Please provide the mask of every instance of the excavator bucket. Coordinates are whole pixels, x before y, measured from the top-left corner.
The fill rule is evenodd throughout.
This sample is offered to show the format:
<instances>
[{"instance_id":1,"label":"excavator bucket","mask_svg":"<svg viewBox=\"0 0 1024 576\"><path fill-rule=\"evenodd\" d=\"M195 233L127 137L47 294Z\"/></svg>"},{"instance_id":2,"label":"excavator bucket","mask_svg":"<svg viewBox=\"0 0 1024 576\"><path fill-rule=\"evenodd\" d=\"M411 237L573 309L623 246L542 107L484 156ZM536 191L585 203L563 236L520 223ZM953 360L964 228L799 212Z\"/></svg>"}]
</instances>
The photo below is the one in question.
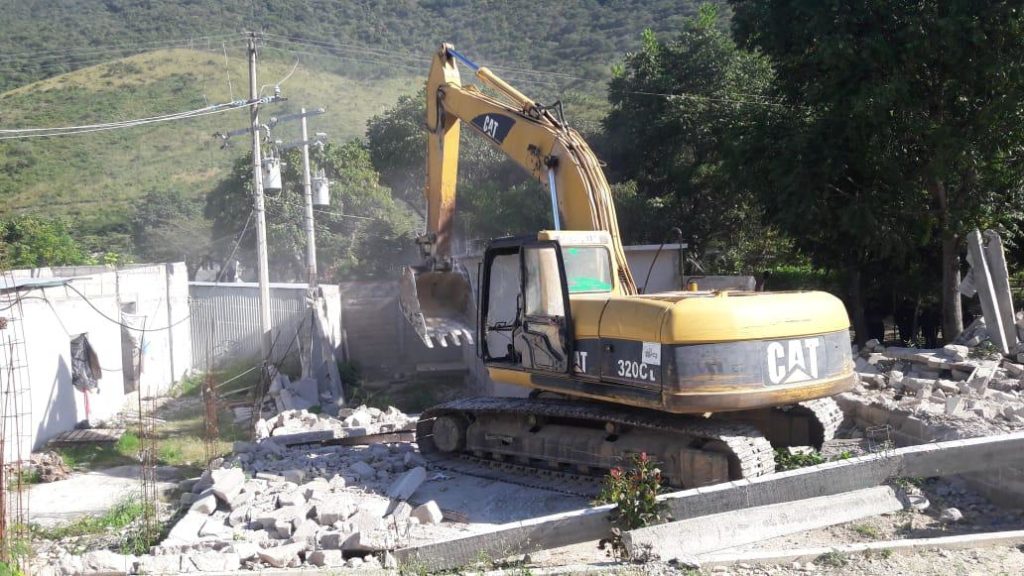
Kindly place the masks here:
<instances>
[{"instance_id":1,"label":"excavator bucket","mask_svg":"<svg viewBox=\"0 0 1024 576\"><path fill-rule=\"evenodd\" d=\"M458 347L464 339L468 344L473 344L471 315L470 311L472 290L468 275L462 266L457 265L450 271L432 271L422 267L408 267L403 271L400 288L400 305L404 315L427 347L434 348L434 341L447 348L449 340Z\"/></svg>"}]
</instances>

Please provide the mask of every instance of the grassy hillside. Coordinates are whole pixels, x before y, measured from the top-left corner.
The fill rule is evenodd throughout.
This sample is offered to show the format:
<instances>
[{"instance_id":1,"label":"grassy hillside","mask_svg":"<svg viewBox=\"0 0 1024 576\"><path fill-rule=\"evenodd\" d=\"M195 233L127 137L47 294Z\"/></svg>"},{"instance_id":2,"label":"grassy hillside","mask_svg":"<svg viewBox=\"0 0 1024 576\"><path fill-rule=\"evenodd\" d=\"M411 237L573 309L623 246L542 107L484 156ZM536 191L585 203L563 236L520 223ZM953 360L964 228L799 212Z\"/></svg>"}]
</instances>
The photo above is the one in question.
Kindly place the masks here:
<instances>
[{"instance_id":1,"label":"grassy hillside","mask_svg":"<svg viewBox=\"0 0 1024 576\"><path fill-rule=\"evenodd\" d=\"M223 150L212 134L246 126L249 112L234 111L202 118L130 129L62 137L0 141L0 216L28 211L80 217L86 228L96 229L121 222L131 213L135 199L149 191L176 188L196 197L204 194L229 171L232 161L247 148L248 139L237 137L235 146ZM78 125L192 109L247 95L246 64L241 55L225 60L222 54L178 49L150 52L68 73L0 94L0 126L9 127ZM419 79L398 71L381 78L355 78L317 71L300 64L281 87L289 102L264 107L263 118L322 105L328 112L310 121L312 131L325 131L334 142L361 136L367 119L393 103L400 94L413 90ZM260 68L261 82L271 84L289 74L294 62L266 60ZM287 142L298 138L298 123L280 124L273 137Z\"/></svg>"},{"instance_id":2,"label":"grassy hillside","mask_svg":"<svg viewBox=\"0 0 1024 576\"><path fill-rule=\"evenodd\" d=\"M0 0L0 90L134 53L160 48L233 42L242 30L258 30L277 37L308 43L331 43L347 58L393 62L408 54L417 62L442 41L452 41L471 56L512 67L568 73L593 79L607 78L608 64L625 51L638 46L640 31L649 27L660 33L675 30L683 16L695 13L695 0L566 0L558 2L527 0L341 0L306 2L290 0L171 0L155 2L148 0Z\"/></svg>"}]
</instances>

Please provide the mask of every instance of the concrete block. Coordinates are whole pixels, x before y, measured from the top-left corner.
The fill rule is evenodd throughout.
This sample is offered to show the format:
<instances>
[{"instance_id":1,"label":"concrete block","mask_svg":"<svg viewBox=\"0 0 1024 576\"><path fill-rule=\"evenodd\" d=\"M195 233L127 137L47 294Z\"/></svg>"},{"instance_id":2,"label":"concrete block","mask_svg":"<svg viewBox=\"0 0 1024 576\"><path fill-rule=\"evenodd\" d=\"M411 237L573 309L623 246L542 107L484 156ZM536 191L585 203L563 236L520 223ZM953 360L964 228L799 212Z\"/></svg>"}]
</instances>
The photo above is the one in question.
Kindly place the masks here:
<instances>
[{"instance_id":1,"label":"concrete block","mask_svg":"<svg viewBox=\"0 0 1024 576\"><path fill-rule=\"evenodd\" d=\"M287 539L291 537L294 527L293 521L284 519L277 519L274 524L274 528L277 538L282 539Z\"/></svg>"},{"instance_id":2,"label":"concrete block","mask_svg":"<svg viewBox=\"0 0 1024 576\"><path fill-rule=\"evenodd\" d=\"M258 554L260 561L277 568L283 568L293 566L298 566L300 562L299 554L307 549L305 544L301 543L290 543L279 546L260 550Z\"/></svg>"},{"instance_id":3,"label":"concrete block","mask_svg":"<svg viewBox=\"0 0 1024 576\"><path fill-rule=\"evenodd\" d=\"M276 530L275 523L279 520L283 520L290 523L294 520L306 516L306 508L299 506L291 506L269 511L265 511L259 512L254 521L259 524L264 528L270 530Z\"/></svg>"},{"instance_id":4,"label":"concrete block","mask_svg":"<svg viewBox=\"0 0 1024 576\"><path fill-rule=\"evenodd\" d=\"M136 573L144 575L176 575L183 572L181 565L183 557L179 554L168 554L166 555L146 555L140 556L136 566Z\"/></svg>"},{"instance_id":5,"label":"concrete block","mask_svg":"<svg viewBox=\"0 0 1024 576\"><path fill-rule=\"evenodd\" d=\"M241 561L253 560L257 558L260 546L253 542L235 541L229 547L228 551L235 553Z\"/></svg>"},{"instance_id":6,"label":"concrete block","mask_svg":"<svg viewBox=\"0 0 1024 576\"><path fill-rule=\"evenodd\" d=\"M871 516L895 512L904 508L904 504L889 486L882 486L845 493L702 516L625 532L622 540L631 557L641 557L644 553L665 560L687 555L697 555L851 521Z\"/></svg>"},{"instance_id":7,"label":"concrete block","mask_svg":"<svg viewBox=\"0 0 1024 576\"><path fill-rule=\"evenodd\" d=\"M317 503L315 507L315 518L318 523L323 526L330 526L337 522L347 520L356 510L356 505L347 494L332 494L322 501Z\"/></svg>"},{"instance_id":8,"label":"concrete block","mask_svg":"<svg viewBox=\"0 0 1024 576\"><path fill-rule=\"evenodd\" d=\"M228 504L228 509L232 511L241 508L249 506L252 502L255 496L255 493L244 491L234 497Z\"/></svg>"},{"instance_id":9,"label":"concrete block","mask_svg":"<svg viewBox=\"0 0 1024 576\"><path fill-rule=\"evenodd\" d=\"M330 530L320 532L317 537L317 543L319 547L323 549L344 550L350 550L355 548L355 543L357 539L351 544L345 544L356 535L354 532L350 532Z\"/></svg>"},{"instance_id":10,"label":"concrete block","mask_svg":"<svg viewBox=\"0 0 1024 576\"><path fill-rule=\"evenodd\" d=\"M303 492L302 492L297 489L292 491L286 492L278 495L277 502L277 507L296 506L306 505L306 498Z\"/></svg>"},{"instance_id":11,"label":"concrete block","mask_svg":"<svg viewBox=\"0 0 1024 576\"><path fill-rule=\"evenodd\" d=\"M311 547L316 543L316 535L320 527L316 522L310 519L303 519L293 522L293 530L290 539L291 542L298 543L305 543Z\"/></svg>"},{"instance_id":12,"label":"concrete block","mask_svg":"<svg viewBox=\"0 0 1024 576\"><path fill-rule=\"evenodd\" d=\"M417 467L408 471L394 481L389 489L387 494L389 498L406 501L426 479L426 470L422 467Z\"/></svg>"},{"instance_id":13,"label":"concrete block","mask_svg":"<svg viewBox=\"0 0 1024 576\"><path fill-rule=\"evenodd\" d=\"M82 555L83 575L126 575L131 571L136 560L134 556L118 554L107 550L94 550L86 553Z\"/></svg>"},{"instance_id":14,"label":"concrete block","mask_svg":"<svg viewBox=\"0 0 1024 576\"><path fill-rule=\"evenodd\" d=\"M231 528L225 524L226 518L213 516L206 521L200 529L198 535L202 537L230 538L233 532Z\"/></svg>"},{"instance_id":15,"label":"concrete block","mask_svg":"<svg viewBox=\"0 0 1024 576\"><path fill-rule=\"evenodd\" d=\"M251 507L247 505L235 508L228 514L228 524L233 527L245 526L249 521Z\"/></svg>"},{"instance_id":16,"label":"concrete block","mask_svg":"<svg viewBox=\"0 0 1024 576\"><path fill-rule=\"evenodd\" d=\"M185 544L191 543L198 539L198 535L199 531L209 518L209 515L201 512L188 511L171 530L164 543Z\"/></svg>"},{"instance_id":17,"label":"concrete block","mask_svg":"<svg viewBox=\"0 0 1024 576\"><path fill-rule=\"evenodd\" d=\"M345 560L340 549L327 549L325 550L319 550L315 551L309 555L308 562L314 566L323 567L341 567L345 565Z\"/></svg>"},{"instance_id":18,"label":"concrete block","mask_svg":"<svg viewBox=\"0 0 1024 576\"><path fill-rule=\"evenodd\" d=\"M358 461L351 466L350 471L354 473L360 480L369 480L374 478L376 473L373 467L366 463L361 461Z\"/></svg>"},{"instance_id":19,"label":"concrete block","mask_svg":"<svg viewBox=\"0 0 1024 576\"><path fill-rule=\"evenodd\" d=\"M284 471L282 475L286 481L291 482L295 484L301 484L304 479L306 474L304 470L298 469L291 469L293 470Z\"/></svg>"},{"instance_id":20,"label":"concrete block","mask_svg":"<svg viewBox=\"0 0 1024 576\"><path fill-rule=\"evenodd\" d=\"M204 470L202 474L192 487L192 491L197 494L204 492L213 486L213 479L210 470Z\"/></svg>"},{"instance_id":21,"label":"concrete block","mask_svg":"<svg viewBox=\"0 0 1024 576\"><path fill-rule=\"evenodd\" d=\"M421 524L428 525L432 525L441 523L443 519L443 514L436 502L432 500L413 509L411 516L417 519Z\"/></svg>"},{"instance_id":22,"label":"concrete block","mask_svg":"<svg viewBox=\"0 0 1024 576\"><path fill-rule=\"evenodd\" d=\"M299 492L302 493L307 500L313 499L315 495L327 493L331 491L331 484L325 479L321 477L318 477L313 480L305 483L298 488Z\"/></svg>"},{"instance_id":23,"label":"concrete block","mask_svg":"<svg viewBox=\"0 0 1024 576\"><path fill-rule=\"evenodd\" d=\"M233 572L238 570L241 565L241 560L238 554L232 552L214 551L189 554L187 558L198 572Z\"/></svg>"},{"instance_id":24,"label":"concrete block","mask_svg":"<svg viewBox=\"0 0 1024 576\"><path fill-rule=\"evenodd\" d=\"M222 468L211 473L213 481L213 484L211 488L214 495L226 504L230 503L234 497L240 493L245 482L245 476L242 470L238 468Z\"/></svg>"}]
</instances>

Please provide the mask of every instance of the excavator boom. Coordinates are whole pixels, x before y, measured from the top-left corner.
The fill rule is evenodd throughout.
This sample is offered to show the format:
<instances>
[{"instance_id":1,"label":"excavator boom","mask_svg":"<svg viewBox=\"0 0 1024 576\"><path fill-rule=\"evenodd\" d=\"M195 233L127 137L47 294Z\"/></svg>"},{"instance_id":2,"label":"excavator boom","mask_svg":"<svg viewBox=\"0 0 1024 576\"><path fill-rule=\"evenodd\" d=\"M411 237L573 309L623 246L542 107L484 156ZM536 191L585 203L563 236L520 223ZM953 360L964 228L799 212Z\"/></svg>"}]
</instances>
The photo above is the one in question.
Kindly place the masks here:
<instances>
[{"instance_id":1,"label":"excavator boom","mask_svg":"<svg viewBox=\"0 0 1024 576\"><path fill-rule=\"evenodd\" d=\"M426 233L419 241L423 260L421 264L408 268L402 278L401 303L403 312L426 344L432 347L434 340L446 346L447 340L472 342L473 321L469 312L471 291L467 273L452 259L451 244L455 206L459 139L462 121L521 166L536 179L549 187L551 193L553 229L608 231L612 241L611 250L615 270L613 292L622 295L636 294L637 290L623 251L610 187L594 154L580 135L563 121L554 109L540 105L502 80L486 67L479 66L445 43L434 56L426 87L428 144L425 196L427 207ZM479 82L494 91L496 97L486 94L474 86L463 86L457 66L459 62L470 68Z\"/></svg>"}]
</instances>

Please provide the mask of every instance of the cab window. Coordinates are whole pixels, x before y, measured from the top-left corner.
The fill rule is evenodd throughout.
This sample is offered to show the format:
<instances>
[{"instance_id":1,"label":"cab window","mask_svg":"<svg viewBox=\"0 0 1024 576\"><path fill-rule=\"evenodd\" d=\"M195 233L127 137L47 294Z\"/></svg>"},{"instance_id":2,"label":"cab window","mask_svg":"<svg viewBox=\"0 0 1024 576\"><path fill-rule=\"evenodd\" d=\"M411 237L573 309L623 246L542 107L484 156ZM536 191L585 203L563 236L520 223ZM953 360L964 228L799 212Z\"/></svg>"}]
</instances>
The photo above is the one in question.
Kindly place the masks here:
<instances>
[{"instance_id":1,"label":"cab window","mask_svg":"<svg viewBox=\"0 0 1024 576\"><path fill-rule=\"evenodd\" d=\"M610 256L607 249L603 246L563 246L562 251L569 293L594 293L611 291L613 286L612 281Z\"/></svg>"}]
</instances>

